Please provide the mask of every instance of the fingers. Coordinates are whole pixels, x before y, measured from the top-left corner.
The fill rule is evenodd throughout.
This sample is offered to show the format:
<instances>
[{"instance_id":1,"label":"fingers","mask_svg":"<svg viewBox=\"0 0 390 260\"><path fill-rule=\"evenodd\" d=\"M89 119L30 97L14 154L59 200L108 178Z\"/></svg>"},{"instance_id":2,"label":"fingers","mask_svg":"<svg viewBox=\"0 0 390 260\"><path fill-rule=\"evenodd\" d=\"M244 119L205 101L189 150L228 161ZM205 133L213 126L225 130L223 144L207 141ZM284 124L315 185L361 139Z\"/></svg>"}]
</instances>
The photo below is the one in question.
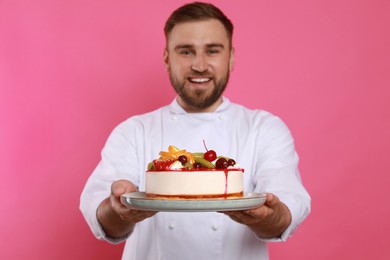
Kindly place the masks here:
<instances>
[{"instance_id":1,"label":"fingers","mask_svg":"<svg viewBox=\"0 0 390 260\"><path fill-rule=\"evenodd\" d=\"M122 220L129 221L133 223L139 222L156 214L157 212L148 211L144 211L132 209L126 207L121 203L120 196L125 193L138 191L137 187L131 182L127 180L119 180L112 183L111 188L111 193L110 198L111 204L116 213L119 215Z\"/></svg>"},{"instance_id":2,"label":"fingers","mask_svg":"<svg viewBox=\"0 0 390 260\"><path fill-rule=\"evenodd\" d=\"M156 211L146 211L140 210L126 209L120 212L121 213L120 215L123 220L130 221L134 223L135 223L139 222L156 214L158 212Z\"/></svg>"},{"instance_id":3,"label":"fingers","mask_svg":"<svg viewBox=\"0 0 390 260\"><path fill-rule=\"evenodd\" d=\"M279 199L276 195L269 193L266 196L266 200L264 204L257 208L248 210L237 211L223 212L235 221L240 223L249 225L263 220L273 214L276 208L280 207L280 201Z\"/></svg>"},{"instance_id":4,"label":"fingers","mask_svg":"<svg viewBox=\"0 0 390 260\"><path fill-rule=\"evenodd\" d=\"M129 181L125 180L119 180L114 182L113 182L111 186L111 192L110 199L112 207L117 213L118 215L122 215L126 210L125 206L121 203L121 198L120 200L121 195L128 192L137 191L137 189L134 184Z\"/></svg>"},{"instance_id":5,"label":"fingers","mask_svg":"<svg viewBox=\"0 0 390 260\"><path fill-rule=\"evenodd\" d=\"M249 214L245 211L233 211L229 212L223 212L227 215L233 220L239 223L247 225L251 225L259 221L258 215L253 214Z\"/></svg>"},{"instance_id":6,"label":"fingers","mask_svg":"<svg viewBox=\"0 0 390 260\"><path fill-rule=\"evenodd\" d=\"M237 214L231 213L224 213L227 215L233 220L239 223L243 223L246 221L244 220L243 219L243 214L239 214L235 213Z\"/></svg>"},{"instance_id":7,"label":"fingers","mask_svg":"<svg viewBox=\"0 0 390 260\"><path fill-rule=\"evenodd\" d=\"M257 218L264 218L268 215L273 213L280 205L280 201L278 197L275 195L271 193L267 193L266 196L266 200L263 205L258 208L253 209L249 210L245 210L244 213L250 216Z\"/></svg>"}]
</instances>

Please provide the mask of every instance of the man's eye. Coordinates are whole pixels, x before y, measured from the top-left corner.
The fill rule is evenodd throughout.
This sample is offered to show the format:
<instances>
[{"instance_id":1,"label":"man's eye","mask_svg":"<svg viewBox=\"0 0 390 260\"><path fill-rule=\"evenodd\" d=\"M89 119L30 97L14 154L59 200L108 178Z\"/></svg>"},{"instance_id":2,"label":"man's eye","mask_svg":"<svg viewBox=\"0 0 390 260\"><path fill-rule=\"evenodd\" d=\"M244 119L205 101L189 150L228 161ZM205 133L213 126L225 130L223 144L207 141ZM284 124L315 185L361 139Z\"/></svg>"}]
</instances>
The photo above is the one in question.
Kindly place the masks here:
<instances>
[{"instance_id":1,"label":"man's eye","mask_svg":"<svg viewBox=\"0 0 390 260\"><path fill-rule=\"evenodd\" d=\"M191 55L193 52L190 50L182 50L180 53L184 55Z\"/></svg>"},{"instance_id":2,"label":"man's eye","mask_svg":"<svg viewBox=\"0 0 390 260\"><path fill-rule=\"evenodd\" d=\"M211 49L207 52L210 54L215 54L219 53L219 50L217 49Z\"/></svg>"}]
</instances>

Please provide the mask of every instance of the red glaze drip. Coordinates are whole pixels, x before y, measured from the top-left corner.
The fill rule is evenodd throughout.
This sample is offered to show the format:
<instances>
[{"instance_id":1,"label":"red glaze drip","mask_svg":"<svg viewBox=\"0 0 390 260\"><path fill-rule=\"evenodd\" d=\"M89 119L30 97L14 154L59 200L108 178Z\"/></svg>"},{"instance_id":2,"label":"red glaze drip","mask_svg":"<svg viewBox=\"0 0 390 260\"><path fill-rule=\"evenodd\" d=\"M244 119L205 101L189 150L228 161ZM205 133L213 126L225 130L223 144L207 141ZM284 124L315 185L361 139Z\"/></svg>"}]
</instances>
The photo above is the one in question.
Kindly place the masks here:
<instances>
[{"instance_id":1,"label":"red glaze drip","mask_svg":"<svg viewBox=\"0 0 390 260\"><path fill-rule=\"evenodd\" d=\"M225 190L224 195L225 199L227 198L228 186L228 175L229 171L225 169L224 171L225 175Z\"/></svg>"}]
</instances>

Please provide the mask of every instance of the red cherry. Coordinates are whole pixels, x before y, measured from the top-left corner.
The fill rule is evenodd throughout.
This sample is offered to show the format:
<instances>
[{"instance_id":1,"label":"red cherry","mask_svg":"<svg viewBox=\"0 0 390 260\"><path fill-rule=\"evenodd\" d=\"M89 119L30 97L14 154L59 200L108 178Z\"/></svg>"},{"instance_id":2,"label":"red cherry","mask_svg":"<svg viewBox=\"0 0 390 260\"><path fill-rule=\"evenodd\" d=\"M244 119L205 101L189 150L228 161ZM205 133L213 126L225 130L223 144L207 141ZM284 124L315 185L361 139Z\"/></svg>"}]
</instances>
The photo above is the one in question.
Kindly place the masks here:
<instances>
[{"instance_id":1,"label":"red cherry","mask_svg":"<svg viewBox=\"0 0 390 260\"><path fill-rule=\"evenodd\" d=\"M204 159L205 159L210 162L214 161L217 157L217 155L215 151L214 150L210 150L205 153L204 154Z\"/></svg>"},{"instance_id":2,"label":"red cherry","mask_svg":"<svg viewBox=\"0 0 390 260\"><path fill-rule=\"evenodd\" d=\"M236 163L234 159L228 159L227 164L228 166L232 166L233 167Z\"/></svg>"},{"instance_id":3,"label":"red cherry","mask_svg":"<svg viewBox=\"0 0 390 260\"><path fill-rule=\"evenodd\" d=\"M203 166L198 162L194 162L193 165L193 169L199 169Z\"/></svg>"},{"instance_id":4,"label":"red cherry","mask_svg":"<svg viewBox=\"0 0 390 260\"><path fill-rule=\"evenodd\" d=\"M209 150L207 149L205 141L203 139L203 143L206 150L206 152L203 157L205 157L203 158L210 162L214 161L217 157L216 152L213 150Z\"/></svg>"},{"instance_id":5,"label":"red cherry","mask_svg":"<svg viewBox=\"0 0 390 260\"><path fill-rule=\"evenodd\" d=\"M182 155L178 157L178 161L179 161L183 164L181 165L185 165L188 161L188 160L187 156L183 155Z\"/></svg>"},{"instance_id":6,"label":"red cherry","mask_svg":"<svg viewBox=\"0 0 390 260\"><path fill-rule=\"evenodd\" d=\"M216 165L216 168L222 169L226 169L228 167L228 163L226 159L224 158L219 158L216 162L215 167Z\"/></svg>"}]
</instances>

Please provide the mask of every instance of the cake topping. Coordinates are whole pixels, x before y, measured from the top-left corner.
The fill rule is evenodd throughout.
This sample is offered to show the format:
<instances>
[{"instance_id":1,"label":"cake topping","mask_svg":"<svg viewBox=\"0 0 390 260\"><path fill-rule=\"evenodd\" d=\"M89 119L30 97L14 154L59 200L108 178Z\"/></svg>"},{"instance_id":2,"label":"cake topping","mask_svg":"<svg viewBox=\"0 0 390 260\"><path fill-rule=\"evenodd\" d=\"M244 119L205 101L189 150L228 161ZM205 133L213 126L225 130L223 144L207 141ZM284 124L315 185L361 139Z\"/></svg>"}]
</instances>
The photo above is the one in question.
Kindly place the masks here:
<instances>
[{"instance_id":1,"label":"cake topping","mask_svg":"<svg viewBox=\"0 0 390 260\"><path fill-rule=\"evenodd\" d=\"M206 150L206 153L204 153L203 158L210 162L214 161L217 157L217 155L215 151L213 150L208 150L206 146L205 142L203 139L203 143Z\"/></svg>"},{"instance_id":2,"label":"cake topping","mask_svg":"<svg viewBox=\"0 0 390 260\"><path fill-rule=\"evenodd\" d=\"M172 145L168 146L168 151L162 151L159 153L160 157L154 160L148 164L148 171L158 171L181 170L189 170L220 169L235 168L239 168L234 159L229 158L225 156L217 156L217 153L213 150L208 150L204 142L204 145L206 151L205 153L201 152L196 152L192 153L185 150L180 149Z\"/></svg>"}]
</instances>

